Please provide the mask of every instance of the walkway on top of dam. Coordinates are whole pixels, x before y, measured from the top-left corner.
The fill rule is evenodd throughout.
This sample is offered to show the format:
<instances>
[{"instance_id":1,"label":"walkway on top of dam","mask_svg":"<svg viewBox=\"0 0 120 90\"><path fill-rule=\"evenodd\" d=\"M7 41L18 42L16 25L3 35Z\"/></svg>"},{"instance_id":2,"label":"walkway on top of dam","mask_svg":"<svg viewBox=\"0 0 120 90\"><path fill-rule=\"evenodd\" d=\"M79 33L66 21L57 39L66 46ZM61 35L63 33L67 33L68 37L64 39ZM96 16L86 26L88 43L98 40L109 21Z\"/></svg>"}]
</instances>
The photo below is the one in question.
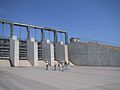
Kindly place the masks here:
<instances>
[{"instance_id":1,"label":"walkway on top of dam","mask_svg":"<svg viewBox=\"0 0 120 90\"><path fill-rule=\"evenodd\" d=\"M82 66L80 67L71 67L71 70L67 70L63 72L61 71L53 71L51 66L47 72L43 66L42 68L38 67L1 67L0 70L0 89L3 90L120 90L120 68L114 67L94 67Z\"/></svg>"}]
</instances>

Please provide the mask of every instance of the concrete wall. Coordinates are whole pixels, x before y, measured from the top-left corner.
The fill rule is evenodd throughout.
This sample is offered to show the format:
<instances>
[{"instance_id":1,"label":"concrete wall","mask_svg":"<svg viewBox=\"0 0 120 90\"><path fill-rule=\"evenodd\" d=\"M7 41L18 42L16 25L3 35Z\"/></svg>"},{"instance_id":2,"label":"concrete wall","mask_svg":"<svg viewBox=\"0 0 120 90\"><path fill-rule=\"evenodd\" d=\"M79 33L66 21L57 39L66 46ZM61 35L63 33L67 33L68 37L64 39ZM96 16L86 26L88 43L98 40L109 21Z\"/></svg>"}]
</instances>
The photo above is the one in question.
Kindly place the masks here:
<instances>
[{"instance_id":1,"label":"concrete wall","mask_svg":"<svg viewBox=\"0 0 120 90\"><path fill-rule=\"evenodd\" d=\"M54 66L54 44L49 42L51 41L49 40L45 40L47 41L43 41L42 44L42 59L46 61L48 61L51 66Z\"/></svg>"},{"instance_id":2,"label":"concrete wall","mask_svg":"<svg viewBox=\"0 0 120 90\"><path fill-rule=\"evenodd\" d=\"M10 60L13 66L19 66L19 39L18 41L16 36L12 36L14 37L10 38Z\"/></svg>"},{"instance_id":3,"label":"concrete wall","mask_svg":"<svg viewBox=\"0 0 120 90\"><path fill-rule=\"evenodd\" d=\"M37 41L36 43L32 37L31 39L27 40L27 61L28 59L33 66L38 66L38 48L37 44L38 46Z\"/></svg>"},{"instance_id":4,"label":"concrete wall","mask_svg":"<svg viewBox=\"0 0 120 90\"><path fill-rule=\"evenodd\" d=\"M67 61L68 63L68 46L64 44L62 43L64 42L59 42L61 43L57 43L55 44L56 52L56 58L59 62L63 61Z\"/></svg>"},{"instance_id":5,"label":"concrete wall","mask_svg":"<svg viewBox=\"0 0 120 90\"><path fill-rule=\"evenodd\" d=\"M111 46L103 45L92 43L86 43L78 42L76 43L70 43L69 46L69 60L75 64L78 65L84 65L99 66L114 66L119 67L120 65L120 48L115 47Z\"/></svg>"}]
</instances>

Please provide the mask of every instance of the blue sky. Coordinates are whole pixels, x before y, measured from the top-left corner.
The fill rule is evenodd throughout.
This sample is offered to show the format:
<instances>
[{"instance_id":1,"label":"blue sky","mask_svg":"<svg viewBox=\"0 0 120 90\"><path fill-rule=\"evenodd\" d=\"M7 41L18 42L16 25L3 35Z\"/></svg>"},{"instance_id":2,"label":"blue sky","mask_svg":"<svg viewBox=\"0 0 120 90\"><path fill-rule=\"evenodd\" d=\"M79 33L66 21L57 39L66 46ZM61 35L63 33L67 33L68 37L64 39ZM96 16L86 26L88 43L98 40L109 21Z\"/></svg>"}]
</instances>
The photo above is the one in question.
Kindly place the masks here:
<instances>
[{"instance_id":1,"label":"blue sky","mask_svg":"<svg viewBox=\"0 0 120 90\"><path fill-rule=\"evenodd\" d=\"M69 34L69 38L71 37L75 37L86 38L91 40L95 40L105 42L111 43L115 45L120 45L120 0L0 0L0 18L18 22L22 22L25 23L38 25L43 26L51 27L59 29L62 29L68 32Z\"/></svg>"}]
</instances>

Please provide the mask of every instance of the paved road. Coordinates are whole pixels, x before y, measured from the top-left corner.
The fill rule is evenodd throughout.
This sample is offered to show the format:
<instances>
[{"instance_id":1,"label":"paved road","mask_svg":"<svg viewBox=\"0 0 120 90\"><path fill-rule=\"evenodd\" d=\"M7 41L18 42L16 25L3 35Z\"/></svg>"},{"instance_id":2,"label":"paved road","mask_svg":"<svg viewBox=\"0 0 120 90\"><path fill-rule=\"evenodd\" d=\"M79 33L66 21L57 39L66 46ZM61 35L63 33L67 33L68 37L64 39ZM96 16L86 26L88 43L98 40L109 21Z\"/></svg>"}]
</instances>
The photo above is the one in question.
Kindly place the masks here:
<instances>
[{"instance_id":1,"label":"paved road","mask_svg":"<svg viewBox=\"0 0 120 90\"><path fill-rule=\"evenodd\" d=\"M15 68L7 67L0 67L0 90L120 90L120 68L108 67L85 67L81 66L83 67L72 67L71 70L63 71L65 72L59 71L53 71L51 67L49 71L45 71L43 68L33 67L13 67Z\"/></svg>"}]
</instances>

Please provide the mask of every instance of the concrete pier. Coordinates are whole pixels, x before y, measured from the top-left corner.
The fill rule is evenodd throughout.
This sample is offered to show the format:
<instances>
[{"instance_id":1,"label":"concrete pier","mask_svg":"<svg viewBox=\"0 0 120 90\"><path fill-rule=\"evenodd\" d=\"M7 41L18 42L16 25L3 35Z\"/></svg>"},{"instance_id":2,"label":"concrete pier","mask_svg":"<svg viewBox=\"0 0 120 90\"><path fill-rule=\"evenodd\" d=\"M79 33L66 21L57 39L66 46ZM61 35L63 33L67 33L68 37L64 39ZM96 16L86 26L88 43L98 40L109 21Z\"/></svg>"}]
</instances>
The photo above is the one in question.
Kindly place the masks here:
<instances>
[{"instance_id":1,"label":"concrete pier","mask_svg":"<svg viewBox=\"0 0 120 90\"><path fill-rule=\"evenodd\" d=\"M38 46L37 42L35 42L34 38L30 38L32 39L27 40L27 61L28 59L33 66L38 66L38 48L37 44Z\"/></svg>"},{"instance_id":2,"label":"concrete pier","mask_svg":"<svg viewBox=\"0 0 120 90\"><path fill-rule=\"evenodd\" d=\"M10 60L12 65L15 66L19 66L19 39L18 41L16 36L12 36L14 37L10 38Z\"/></svg>"},{"instance_id":3,"label":"concrete pier","mask_svg":"<svg viewBox=\"0 0 120 90\"><path fill-rule=\"evenodd\" d=\"M50 40L46 40L42 42L42 59L46 61L48 61L51 66L54 66L54 47L53 43L50 43Z\"/></svg>"},{"instance_id":4,"label":"concrete pier","mask_svg":"<svg viewBox=\"0 0 120 90\"><path fill-rule=\"evenodd\" d=\"M60 42L55 44L56 52L56 58L59 62L63 61L67 61L68 63L68 46L63 43L64 42Z\"/></svg>"}]
</instances>

